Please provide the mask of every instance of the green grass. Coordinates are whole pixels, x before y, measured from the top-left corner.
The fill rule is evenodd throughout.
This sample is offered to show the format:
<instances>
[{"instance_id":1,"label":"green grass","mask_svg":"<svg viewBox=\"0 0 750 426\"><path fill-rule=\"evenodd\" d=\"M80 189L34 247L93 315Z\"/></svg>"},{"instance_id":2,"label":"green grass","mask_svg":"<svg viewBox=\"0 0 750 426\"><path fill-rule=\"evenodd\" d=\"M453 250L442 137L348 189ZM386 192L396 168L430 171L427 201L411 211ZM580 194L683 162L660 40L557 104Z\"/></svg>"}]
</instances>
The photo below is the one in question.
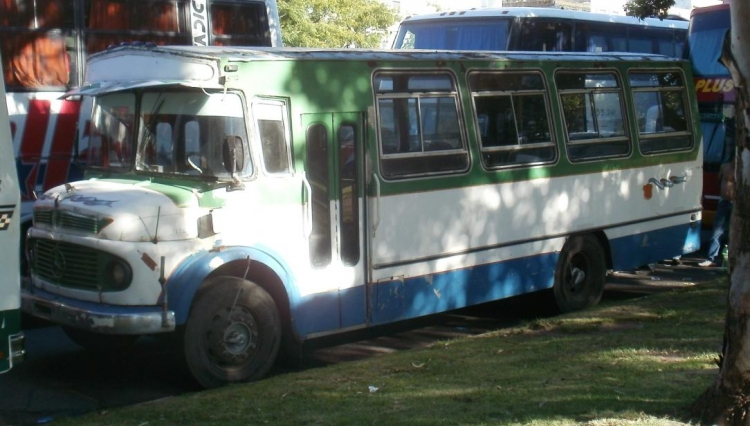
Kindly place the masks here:
<instances>
[{"instance_id":1,"label":"green grass","mask_svg":"<svg viewBox=\"0 0 750 426\"><path fill-rule=\"evenodd\" d=\"M618 302L609 302L584 312L532 320L520 325L465 338L438 342L425 349L404 351L336 365L279 375L257 382L194 393L73 418L55 420L55 425L131 425L135 426L182 425L564 425L585 423L593 426L667 424L690 421L686 416L687 406L711 384L718 372L715 362L721 341L726 304L726 278L710 283Z\"/></svg>"}]
</instances>

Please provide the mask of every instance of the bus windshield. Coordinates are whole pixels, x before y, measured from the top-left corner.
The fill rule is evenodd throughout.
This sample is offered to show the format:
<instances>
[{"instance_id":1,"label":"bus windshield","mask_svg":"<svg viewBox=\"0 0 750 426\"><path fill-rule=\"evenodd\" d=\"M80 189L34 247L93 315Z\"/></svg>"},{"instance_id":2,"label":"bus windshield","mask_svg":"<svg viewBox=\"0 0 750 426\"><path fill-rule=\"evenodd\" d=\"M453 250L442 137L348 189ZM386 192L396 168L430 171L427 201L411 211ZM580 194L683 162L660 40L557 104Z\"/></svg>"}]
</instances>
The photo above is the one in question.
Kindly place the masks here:
<instances>
[{"instance_id":1,"label":"bus windshield","mask_svg":"<svg viewBox=\"0 0 750 426\"><path fill-rule=\"evenodd\" d=\"M89 166L95 168L120 169L130 169L134 162L136 171L163 174L209 177L224 179L231 178L230 171L224 164L223 149L226 139L242 141L237 146L248 146L241 99L235 93L207 95L201 91L179 92L175 91L161 92L147 92L138 97L132 92L118 93L98 97L94 106L92 122L93 134L89 149ZM247 150L242 150L244 170L236 170L241 174L249 174L251 169ZM131 150L132 131L137 122L136 150ZM139 116L134 117L136 99L140 99Z\"/></svg>"},{"instance_id":2,"label":"bus windshield","mask_svg":"<svg viewBox=\"0 0 750 426\"><path fill-rule=\"evenodd\" d=\"M403 23L397 37L393 48L402 49L475 50L507 50L511 18L500 18L490 22L486 21L469 20L448 22L443 20L429 23Z\"/></svg>"},{"instance_id":3,"label":"bus windshield","mask_svg":"<svg viewBox=\"0 0 750 426\"><path fill-rule=\"evenodd\" d=\"M693 66L695 76L728 76L729 73L725 66L719 61L725 34L730 26L730 18L729 7L716 13L708 13L694 14L689 35L689 58Z\"/></svg>"}]
</instances>

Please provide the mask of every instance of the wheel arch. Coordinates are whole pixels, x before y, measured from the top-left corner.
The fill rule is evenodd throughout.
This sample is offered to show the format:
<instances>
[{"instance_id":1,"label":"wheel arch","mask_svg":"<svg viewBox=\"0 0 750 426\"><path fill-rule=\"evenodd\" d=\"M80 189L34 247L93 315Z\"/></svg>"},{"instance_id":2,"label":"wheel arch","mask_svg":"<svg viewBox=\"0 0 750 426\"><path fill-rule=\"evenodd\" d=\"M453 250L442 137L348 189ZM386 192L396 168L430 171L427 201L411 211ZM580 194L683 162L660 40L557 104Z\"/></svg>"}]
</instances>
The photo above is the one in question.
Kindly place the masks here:
<instances>
[{"instance_id":1,"label":"wheel arch","mask_svg":"<svg viewBox=\"0 0 750 426\"><path fill-rule=\"evenodd\" d=\"M176 325L181 326L185 324L195 297L204 282L209 278L220 276L230 276L248 279L263 288L273 299L277 306L282 321L282 325L291 327L291 305L296 296L295 281L288 267L269 252L254 247L234 247L219 251L203 252L192 255L178 267L166 283L168 307L175 312Z\"/></svg>"},{"instance_id":2,"label":"wheel arch","mask_svg":"<svg viewBox=\"0 0 750 426\"><path fill-rule=\"evenodd\" d=\"M606 266L608 270L611 270L613 267L612 253L610 244L609 239L606 234L603 230L598 230L591 233L597 240L603 251Z\"/></svg>"}]
</instances>

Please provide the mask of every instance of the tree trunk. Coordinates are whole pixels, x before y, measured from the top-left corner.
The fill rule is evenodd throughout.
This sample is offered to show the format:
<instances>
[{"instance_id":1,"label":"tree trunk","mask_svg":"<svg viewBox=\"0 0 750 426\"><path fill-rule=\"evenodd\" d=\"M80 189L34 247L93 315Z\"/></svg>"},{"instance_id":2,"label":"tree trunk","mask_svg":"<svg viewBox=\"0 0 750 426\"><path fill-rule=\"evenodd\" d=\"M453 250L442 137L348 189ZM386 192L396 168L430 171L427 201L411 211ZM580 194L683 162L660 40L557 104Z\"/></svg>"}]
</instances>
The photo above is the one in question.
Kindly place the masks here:
<instances>
[{"instance_id":1,"label":"tree trunk","mask_svg":"<svg viewBox=\"0 0 750 426\"><path fill-rule=\"evenodd\" d=\"M715 382L693 405L693 412L700 416L702 422L711 424L750 425L750 138L750 89L747 84L750 76L750 2L746 0L730 0L731 18L731 34L722 56L722 61L730 71L737 91L736 118L736 140L735 171L736 193L730 227L728 308L725 327L724 344L719 359L720 373Z\"/></svg>"}]
</instances>

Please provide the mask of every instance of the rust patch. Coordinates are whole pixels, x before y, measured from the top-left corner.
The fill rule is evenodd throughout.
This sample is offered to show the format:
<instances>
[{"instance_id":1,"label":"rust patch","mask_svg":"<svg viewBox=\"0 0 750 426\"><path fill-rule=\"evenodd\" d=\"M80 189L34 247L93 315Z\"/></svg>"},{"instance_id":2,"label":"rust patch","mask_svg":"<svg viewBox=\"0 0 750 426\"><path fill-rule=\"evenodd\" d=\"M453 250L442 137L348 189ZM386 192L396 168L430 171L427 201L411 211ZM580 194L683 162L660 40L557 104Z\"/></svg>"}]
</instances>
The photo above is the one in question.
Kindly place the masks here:
<instances>
[{"instance_id":1,"label":"rust patch","mask_svg":"<svg viewBox=\"0 0 750 426\"><path fill-rule=\"evenodd\" d=\"M145 265L153 271L156 267L157 265L155 261L149 257L147 253L143 253L141 259Z\"/></svg>"}]
</instances>

